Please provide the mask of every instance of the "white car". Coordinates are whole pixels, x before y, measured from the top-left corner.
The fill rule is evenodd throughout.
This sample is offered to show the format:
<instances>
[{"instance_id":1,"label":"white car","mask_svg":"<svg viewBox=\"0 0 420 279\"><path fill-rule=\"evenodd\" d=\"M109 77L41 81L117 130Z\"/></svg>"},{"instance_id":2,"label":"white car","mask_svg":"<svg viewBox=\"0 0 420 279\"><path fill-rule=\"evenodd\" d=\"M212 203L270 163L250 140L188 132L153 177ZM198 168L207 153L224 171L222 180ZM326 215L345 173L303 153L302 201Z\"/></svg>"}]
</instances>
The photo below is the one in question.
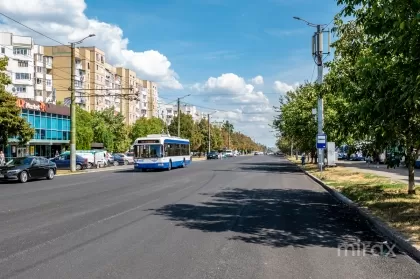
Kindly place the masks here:
<instances>
[{"instance_id":1,"label":"white car","mask_svg":"<svg viewBox=\"0 0 420 279\"><path fill-rule=\"evenodd\" d=\"M226 150L225 152L225 156L228 157L234 157L235 156L232 150Z\"/></svg>"}]
</instances>

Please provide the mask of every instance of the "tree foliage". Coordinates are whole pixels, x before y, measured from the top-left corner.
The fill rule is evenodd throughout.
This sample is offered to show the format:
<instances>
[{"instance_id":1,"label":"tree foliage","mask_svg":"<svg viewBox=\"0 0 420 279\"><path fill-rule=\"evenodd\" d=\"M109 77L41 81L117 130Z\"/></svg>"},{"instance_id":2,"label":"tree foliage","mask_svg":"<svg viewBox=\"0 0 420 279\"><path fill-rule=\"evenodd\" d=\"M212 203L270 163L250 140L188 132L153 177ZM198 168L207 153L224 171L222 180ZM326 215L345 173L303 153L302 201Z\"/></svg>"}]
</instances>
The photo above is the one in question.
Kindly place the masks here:
<instances>
[{"instance_id":1,"label":"tree foliage","mask_svg":"<svg viewBox=\"0 0 420 279\"><path fill-rule=\"evenodd\" d=\"M325 130L329 141L351 144L358 142L366 142L360 147L368 152L382 152L387 147L399 146L404 152L409 178L408 193L415 193L414 180L414 164L420 153L420 68L418 68L420 39L419 16L420 2L404 0L387 2L385 6L381 0L338 0L338 4L346 6L342 12L336 16L333 30L338 39L331 45L335 50L334 60L327 64L330 72L325 76L323 85L307 84L286 95L280 102L278 110L279 114L274 120L273 125L280 131L281 139L277 144L284 149L284 143L295 143L300 150L307 150L315 147L316 123L310 114L311 109L316 107L314 101L317 95L323 95L325 102ZM353 16L352 20L344 22L341 16Z\"/></svg>"},{"instance_id":2,"label":"tree foliage","mask_svg":"<svg viewBox=\"0 0 420 279\"><path fill-rule=\"evenodd\" d=\"M17 98L10 93L5 90L6 85L10 84L10 80L8 76L5 71L8 63L7 57L3 57L5 58L0 58L0 145L7 145L9 139L15 137L19 140L21 144L25 144L32 138L34 134L34 130L27 121L20 116L20 109L17 105Z\"/></svg>"}]
</instances>

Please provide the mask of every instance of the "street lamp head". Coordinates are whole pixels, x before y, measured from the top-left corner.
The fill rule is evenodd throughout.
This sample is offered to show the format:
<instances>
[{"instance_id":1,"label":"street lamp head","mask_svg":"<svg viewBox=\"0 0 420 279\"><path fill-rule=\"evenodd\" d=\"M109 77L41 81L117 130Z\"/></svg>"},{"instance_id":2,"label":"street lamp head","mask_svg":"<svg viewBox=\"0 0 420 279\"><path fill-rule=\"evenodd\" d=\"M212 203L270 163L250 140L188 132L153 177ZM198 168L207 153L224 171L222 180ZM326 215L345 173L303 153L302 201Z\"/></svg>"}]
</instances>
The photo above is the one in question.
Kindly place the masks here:
<instances>
[{"instance_id":1,"label":"street lamp head","mask_svg":"<svg viewBox=\"0 0 420 279\"><path fill-rule=\"evenodd\" d=\"M301 18L299 17L294 16L293 18L297 20L301 20Z\"/></svg>"},{"instance_id":2,"label":"street lamp head","mask_svg":"<svg viewBox=\"0 0 420 279\"><path fill-rule=\"evenodd\" d=\"M92 37L97 36L95 34L91 34L87 37Z\"/></svg>"}]
</instances>

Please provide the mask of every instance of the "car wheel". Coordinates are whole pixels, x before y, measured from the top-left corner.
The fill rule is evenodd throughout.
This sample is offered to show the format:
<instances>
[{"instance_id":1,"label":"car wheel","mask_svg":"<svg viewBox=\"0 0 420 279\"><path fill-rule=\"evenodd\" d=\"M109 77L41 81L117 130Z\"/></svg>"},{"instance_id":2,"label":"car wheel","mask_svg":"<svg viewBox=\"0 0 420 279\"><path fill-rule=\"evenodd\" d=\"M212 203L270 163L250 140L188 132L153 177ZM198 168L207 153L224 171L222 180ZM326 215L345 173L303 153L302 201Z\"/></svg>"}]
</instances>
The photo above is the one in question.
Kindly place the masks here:
<instances>
[{"instance_id":1,"label":"car wheel","mask_svg":"<svg viewBox=\"0 0 420 279\"><path fill-rule=\"evenodd\" d=\"M47 177L45 177L49 180L52 180L54 177L54 170L53 169L49 169L48 172Z\"/></svg>"},{"instance_id":2,"label":"car wheel","mask_svg":"<svg viewBox=\"0 0 420 279\"><path fill-rule=\"evenodd\" d=\"M87 166L88 169L91 169L93 166L93 164L89 162Z\"/></svg>"},{"instance_id":3,"label":"car wheel","mask_svg":"<svg viewBox=\"0 0 420 279\"><path fill-rule=\"evenodd\" d=\"M119 165L118 161L114 161L113 164L114 166L118 166Z\"/></svg>"},{"instance_id":4,"label":"car wheel","mask_svg":"<svg viewBox=\"0 0 420 279\"><path fill-rule=\"evenodd\" d=\"M22 171L19 175L19 181L22 183L26 183L28 180L28 173L26 171Z\"/></svg>"},{"instance_id":5,"label":"car wheel","mask_svg":"<svg viewBox=\"0 0 420 279\"><path fill-rule=\"evenodd\" d=\"M81 170L82 168L82 166L80 164L76 164L76 170Z\"/></svg>"}]
</instances>

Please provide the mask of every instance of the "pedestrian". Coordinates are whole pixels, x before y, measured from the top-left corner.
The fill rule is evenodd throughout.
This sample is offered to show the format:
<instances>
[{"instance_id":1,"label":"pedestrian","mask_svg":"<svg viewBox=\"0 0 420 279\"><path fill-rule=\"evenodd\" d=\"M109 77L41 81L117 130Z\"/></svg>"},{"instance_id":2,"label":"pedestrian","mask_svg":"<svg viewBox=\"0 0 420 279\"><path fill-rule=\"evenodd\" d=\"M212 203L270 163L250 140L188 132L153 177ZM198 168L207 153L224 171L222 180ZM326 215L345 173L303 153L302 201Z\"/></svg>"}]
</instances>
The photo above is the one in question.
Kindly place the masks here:
<instances>
[{"instance_id":1,"label":"pedestrian","mask_svg":"<svg viewBox=\"0 0 420 279\"><path fill-rule=\"evenodd\" d=\"M305 165L306 155L303 151L301 158L302 164L302 166Z\"/></svg>"},{"instance_id":2,"label":"pedestrian","mask_svg":"<svg viewBox=\"0 0 420 279\"><path fill-rule=\"evenodd\" d=\"M5 156L3 152L4 151L0 151L0 166L3 166L5 163Z\"/></svg>"}]
</instances>

